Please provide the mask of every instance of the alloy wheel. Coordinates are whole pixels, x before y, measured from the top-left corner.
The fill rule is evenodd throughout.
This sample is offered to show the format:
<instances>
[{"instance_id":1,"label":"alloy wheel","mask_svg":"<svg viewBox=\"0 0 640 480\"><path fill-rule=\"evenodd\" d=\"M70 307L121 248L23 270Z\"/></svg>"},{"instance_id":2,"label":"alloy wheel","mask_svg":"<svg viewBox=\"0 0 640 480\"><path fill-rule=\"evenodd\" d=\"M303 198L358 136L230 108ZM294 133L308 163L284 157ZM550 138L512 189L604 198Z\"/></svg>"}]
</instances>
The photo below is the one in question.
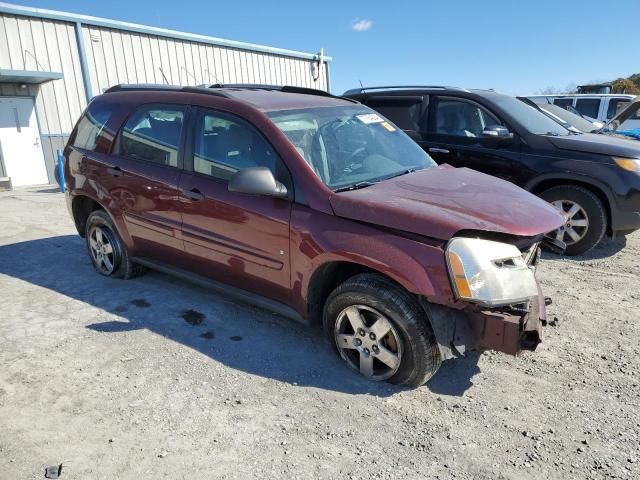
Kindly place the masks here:
<instances>
[{"instance_id":1,"label":"alloy wheel","mask_svg":"<svg viewBox=\"0 0 640 480\"><path fill-rule=\"evenodd\" d=\"M343 310L336 318L334 334L335 342L341 356L352 368L371 380L383 381L389 378L397 372L401 364L403 346L401 337L398 333L389 319L379 312L369 307L362 305L352 305Z\"/></svg>"},{"instance_id":2,"label":"alloy wheel","mask_svg":"<svg viewBox=\"0 0 640 480\"><path fill-rule=\"evenodd\" d=\"M568 245L572 245L577 243L583 239L587 233L589 226L589 219L584 209L579 204L569 200L557 200L552 202L552 205L567 216L567 221L565 225L556 230L556 239L562 241Z\"/></svg>"},{"instance_id":3,"label":"alloy wheel","mask_svg":"<svg viewBox=\"0 0 640 480\"><path fill-rule=\"evenodd\" d=\"M114 246L111 234L105 227L97 225L92 228L89 235L89 242L90 250L93 261L96 266L103 274L108 275L112 274L115 268Z\"/></svg>"}]
</instances>

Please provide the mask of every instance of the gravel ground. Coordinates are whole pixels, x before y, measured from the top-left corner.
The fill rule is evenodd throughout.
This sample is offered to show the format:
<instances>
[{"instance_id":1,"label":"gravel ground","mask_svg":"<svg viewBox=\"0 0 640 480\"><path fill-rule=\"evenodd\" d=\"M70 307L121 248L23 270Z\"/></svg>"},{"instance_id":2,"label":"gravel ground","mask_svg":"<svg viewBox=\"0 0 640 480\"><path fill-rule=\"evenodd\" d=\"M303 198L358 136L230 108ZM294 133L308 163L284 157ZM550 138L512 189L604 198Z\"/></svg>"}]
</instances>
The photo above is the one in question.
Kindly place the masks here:
<instances>
[{"instance_id":1,"label":"gravel ground","mask_svg":"<svg viewBox=\"0 0 640 480\"><path fill-rule=\"evenodd\" d=\"M640 234L606 243L584 258L568 259L546 255L539 268L544 290L555 301L549 308L551 322L537 351L516 358L490 353L444 363L438 375L422 388L411 391L361 380L336 358L318 332L153 271L132 281L109 280L96 274L66 211L63 196L50 189L0 192L0 479L43 479L45 466L63 464L61 479L326 478L555 479L640 478L640 322Z\"/></svg>"}]
</instances>

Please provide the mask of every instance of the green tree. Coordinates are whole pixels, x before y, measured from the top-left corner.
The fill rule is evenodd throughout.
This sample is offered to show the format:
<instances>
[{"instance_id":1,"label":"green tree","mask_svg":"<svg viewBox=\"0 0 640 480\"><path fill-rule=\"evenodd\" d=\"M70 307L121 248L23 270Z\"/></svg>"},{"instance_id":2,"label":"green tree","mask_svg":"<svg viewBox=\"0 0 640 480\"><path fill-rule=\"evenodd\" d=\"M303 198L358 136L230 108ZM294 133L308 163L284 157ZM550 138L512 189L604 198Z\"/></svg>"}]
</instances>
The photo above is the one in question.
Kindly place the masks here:
<instances>
[{"instance_id":1,"label":"green tree","mask_svg":"<svg viewBox=\"0 0 640 480\"><path fill-rule=\"evenodd\" d=\"M622 79L615 80L612 85L612 93L640 94L640 85L637 84L629 78L620 78Z\"/></svg>"}]
</instances>

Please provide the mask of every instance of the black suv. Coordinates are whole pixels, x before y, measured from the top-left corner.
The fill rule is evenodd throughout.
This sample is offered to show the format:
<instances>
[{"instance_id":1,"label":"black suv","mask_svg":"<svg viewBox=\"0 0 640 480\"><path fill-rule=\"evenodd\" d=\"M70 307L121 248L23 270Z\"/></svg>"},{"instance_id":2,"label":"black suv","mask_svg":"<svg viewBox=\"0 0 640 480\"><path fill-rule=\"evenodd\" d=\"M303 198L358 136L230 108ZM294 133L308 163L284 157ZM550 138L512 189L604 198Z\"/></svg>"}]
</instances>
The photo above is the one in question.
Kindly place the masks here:
<instances>
[{"instance_id":1,"label":"black suv","mask_svg":"<svg viewBox=\"0 0 640 480\"><path fill-rule=\"evenodd\" d=\"M604 235L628 234L640 228L640 145L630 140L570 131L529 105L513 97L486 90L469 90L453 87L411 86L363 88L346 91L344 96L357 100L376 110L410 135L438 163L446 163L456 167L467 167L508 180L538 195L563 211L567 219L567 224L556 232L556 238L566 243L566 254L573 255L585 253L599 243ZM509 209L505 207L505 215L509 215Z\"/></svg>"}]
</instances>

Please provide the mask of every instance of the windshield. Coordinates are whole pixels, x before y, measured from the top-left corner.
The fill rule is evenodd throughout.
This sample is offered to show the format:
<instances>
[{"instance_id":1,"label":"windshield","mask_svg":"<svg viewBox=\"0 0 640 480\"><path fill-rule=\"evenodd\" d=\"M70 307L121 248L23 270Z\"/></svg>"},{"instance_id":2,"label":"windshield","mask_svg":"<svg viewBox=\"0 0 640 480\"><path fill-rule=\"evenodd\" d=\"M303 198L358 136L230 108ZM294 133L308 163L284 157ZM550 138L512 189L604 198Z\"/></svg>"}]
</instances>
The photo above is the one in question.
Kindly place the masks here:
<instances>
[{"instance_id":1,"label":"windshield","mask_svg":"<svg viewBox=\"0 0 640 480\"><path fill-rule=\"evenodd\" d=\"M509 114L529 132L538 135L548 135L565 136L570 134L571 132L546 115L535 108L515 98L504 95L494 97L494 102Z\"/></svg>"},{"instance_id":2,"label":"windshield","mask_svg":"<svg viewBox=\"0 0 640 480\"><path fill-rule=\"evenodd\" d=\"M266 113L289 139L300 154L324 183L333 190L359 184L363 186L380 180L412 171L436 166L435 162L413 141L403 132L390 122L372 110L361 105L313 108L272 112Z\"/></svg>"},{"instance_id":3,"label":"windshield","mask_svg":"<svg viewBox=\"0 0 640 480\"><path fill-rule=\"evenodd\" d=\"M540 108L552 115L559 117L565 122L583 132L589 133L597 129L596 125L581 117L571 112L556 105L549 104L547 105L541 105Z\"/></svg>"},{"instance_id":4,"label":"windshield","mask_svg":"<svg viewBox=\"0 0 640 480\"><path fill-rule=\"evenodd\" d=\"M627 130L625 129L633 128L638 126L637 122L633 122L633 120L640 120L640 97L636 97L628 106L615 115L603 129L605 131L614 132Z\"/></svg>"}]
</instances>

